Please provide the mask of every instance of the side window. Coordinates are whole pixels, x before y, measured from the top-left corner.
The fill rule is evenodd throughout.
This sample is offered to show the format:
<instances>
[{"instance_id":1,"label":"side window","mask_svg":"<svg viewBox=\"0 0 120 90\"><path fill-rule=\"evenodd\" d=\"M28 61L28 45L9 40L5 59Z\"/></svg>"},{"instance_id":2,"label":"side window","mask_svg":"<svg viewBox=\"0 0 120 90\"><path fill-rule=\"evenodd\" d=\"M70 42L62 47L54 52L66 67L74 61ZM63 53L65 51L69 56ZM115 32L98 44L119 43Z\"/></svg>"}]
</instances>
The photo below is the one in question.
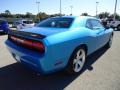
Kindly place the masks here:
<instances>
[{"instance_id":1,"label":"side window","mask_svg":"<svg viewBox=\"0 0 120 90\"><path fill-rule=\"evenodd\" d=\"M86 24L86 27L90 29L93 29L91 22L91 20L88 20Z\"/></svg>"},{"instance_id":2,"label":"side window","mask_svg":"<svg viewBox=\"0 0 120 90\"><path fill-rule=\"evenodd\" d=\"M95 19L91 20L91 23L93 27L93 29L99 29L104 28L100 21L98 20L93 20Z\"/></svg>"}]
</instances>

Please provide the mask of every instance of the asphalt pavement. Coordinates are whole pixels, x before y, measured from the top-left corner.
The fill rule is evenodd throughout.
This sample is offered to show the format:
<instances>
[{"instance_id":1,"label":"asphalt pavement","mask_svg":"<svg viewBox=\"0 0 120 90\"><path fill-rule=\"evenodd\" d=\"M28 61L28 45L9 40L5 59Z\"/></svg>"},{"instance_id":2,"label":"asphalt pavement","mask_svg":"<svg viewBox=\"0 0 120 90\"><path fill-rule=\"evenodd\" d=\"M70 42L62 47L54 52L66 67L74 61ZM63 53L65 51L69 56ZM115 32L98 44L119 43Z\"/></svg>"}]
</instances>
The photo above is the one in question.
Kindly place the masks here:
<instances>
[{"instance_id":1,"label":"asphalt pavement","mask_svg":"<svg viewBox=\"0 0 120 90\"><path fill-rule=\"evenodd\" d=\"M69 90L120 90L120 31L115 31L114 34L113 44L111 48L110 49L102 48L98 50L87 58L87 61L85 66L83 70L80 75L75 76L71 76L67 75L63 72L59 72L48 75L43 76L36 73L35 72L28 69L15 61L10 54L7 49L4 42L7 38L7 35L1 34L0 37L0 90L64 90L62 89Z\"/></svg>"}]
</instances>

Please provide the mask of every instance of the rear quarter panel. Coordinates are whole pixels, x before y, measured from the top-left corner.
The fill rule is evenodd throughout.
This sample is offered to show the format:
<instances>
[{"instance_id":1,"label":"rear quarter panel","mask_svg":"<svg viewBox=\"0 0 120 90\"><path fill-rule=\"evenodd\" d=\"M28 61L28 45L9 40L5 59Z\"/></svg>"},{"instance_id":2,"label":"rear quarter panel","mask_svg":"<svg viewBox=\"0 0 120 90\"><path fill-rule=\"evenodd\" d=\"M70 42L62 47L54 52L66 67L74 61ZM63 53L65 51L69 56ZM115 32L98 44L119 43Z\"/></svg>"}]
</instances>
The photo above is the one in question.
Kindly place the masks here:
<instances>
[{"instance_id":1,"label":"rear quarter panel","mask_svg":"<svg viewBox=\"0 0 120 90\"><path fill-rule=\"evenodd\" d=\"M44 42L46 45L46 57L49 57L47 58L48 60L50 56L51 58L49 59L51 59L49 63L48 68L53 66L53 63L62 62L62 64L55 67L65 67L68 62L68 61L70 57L73 52L79 45L84 44L88 45L88 51L90 51L89 49L92 45L92 36L90 39L90 34L89 30L88 30L84 28L78 29L79 28L73 30L69 30L61 33L50 36L47 37L44 41ZM43 62L45 63L49 62L47 61L47 60Z\"/></svg>"},{"instance_id":2,"label":"rear quarter panel","mask_svg":"<svg viewBox=\"0 0 120 90\"><path fill-rule=\"evenodd\" d=\"M46 70L51 69L51 70L58 69L62 67L64 68L67 64L69 60L70 57L75 49L82 44L85 44L87 46L88 52L87 50L87 55L88 55L95 51L97 47L98 48L101 48L97 46L95 41L96 39L96 37L92 34L90 30L83 27L84 28L78 28L71 30L66 31L64 32L49 36L48 37L43 40L45 41L43 41L46 47L45 58L46 58L43 62L43 66L45 62L46 68ZM106 38L107 38L106 42L108 42L109 38L109 37L112 33L113 30L111 28L110 30L106 30ZM56 65L56 63L58 63L60 62L62 64ZM52 68L49 68L50 67Z\"/></svg>"}]
</instances>

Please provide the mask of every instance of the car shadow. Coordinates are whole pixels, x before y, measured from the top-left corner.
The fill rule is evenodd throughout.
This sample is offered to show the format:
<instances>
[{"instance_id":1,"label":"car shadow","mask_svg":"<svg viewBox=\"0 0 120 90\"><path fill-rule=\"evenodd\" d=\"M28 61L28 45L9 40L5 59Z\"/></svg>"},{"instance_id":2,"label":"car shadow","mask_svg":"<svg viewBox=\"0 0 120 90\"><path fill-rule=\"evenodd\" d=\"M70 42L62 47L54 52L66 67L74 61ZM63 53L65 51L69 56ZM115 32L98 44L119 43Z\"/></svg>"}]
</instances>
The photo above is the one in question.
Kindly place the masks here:
<instances>
[{"instance_id":1,"label":"car shadow","mask_svg":"<svg viewBox=\"0 0 120 90\"><path fill-rule=\"evenodd\" d=\"M79 75L75 75L71 76L66 74L63 72L59 72L47 75L38 75L34 72L30 70L27 69L20 64L19 63L15 63L4 67L0 68L0 89L3 90L7 89L12 90L18 90L16 89L25 90L47 90L45 89L54 90L62 90L67 86L79 76L87 70L93 70L92 64L93 65L107 50L106 48L102 48L98 50L94 53L89 56L88 55L87 61L82 71Z\"/></svg>"}]
</instances>

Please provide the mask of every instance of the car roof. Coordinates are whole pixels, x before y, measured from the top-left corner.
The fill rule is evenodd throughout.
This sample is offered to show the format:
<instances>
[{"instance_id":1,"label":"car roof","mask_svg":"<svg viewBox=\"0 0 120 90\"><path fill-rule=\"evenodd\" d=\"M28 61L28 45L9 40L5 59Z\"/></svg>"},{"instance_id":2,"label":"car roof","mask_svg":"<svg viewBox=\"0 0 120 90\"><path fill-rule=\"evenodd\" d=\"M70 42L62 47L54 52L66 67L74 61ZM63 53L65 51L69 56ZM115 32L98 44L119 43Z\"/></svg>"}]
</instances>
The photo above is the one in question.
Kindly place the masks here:
<instances>
[{"instance_id":1,"label":"car roof","mask_svg":"<svg viewBox=\"0 0 120 90\"><path fill-rule=\"evenodd\" d=\"M17 21L17 22L22 21L34 21L30 19L20 19L18 20Z\"/></svg>"},{"instance_id":2,"label":"car roof","mask_svg":"<svg viewBox=\"0 0 120 90\"><path fill-rule=\"evenodd\" d=\"M88 19L98 19L98 18L91 16L58 16L54 17L51 18L59 18L59 17L63 18L61 17L66 18L71 18L75 19L79 18L87 20Z\"/></svg>"},{"instance_id":3,"label":"car roof","mask_svg":"<svg viewBox=\"0 0 120 90\"><path fill-rule=\"evenodd\" d=\"M55 17L51 17L54 18L73 18L74 20L74 21L71 27L80 27L78 26L84 27L86 25L86 21L89 19L93 19L100 20L98 18L90 16L57 16ZM79 25L78 23L79 21Z\"/></svg>"}]
</instances>

